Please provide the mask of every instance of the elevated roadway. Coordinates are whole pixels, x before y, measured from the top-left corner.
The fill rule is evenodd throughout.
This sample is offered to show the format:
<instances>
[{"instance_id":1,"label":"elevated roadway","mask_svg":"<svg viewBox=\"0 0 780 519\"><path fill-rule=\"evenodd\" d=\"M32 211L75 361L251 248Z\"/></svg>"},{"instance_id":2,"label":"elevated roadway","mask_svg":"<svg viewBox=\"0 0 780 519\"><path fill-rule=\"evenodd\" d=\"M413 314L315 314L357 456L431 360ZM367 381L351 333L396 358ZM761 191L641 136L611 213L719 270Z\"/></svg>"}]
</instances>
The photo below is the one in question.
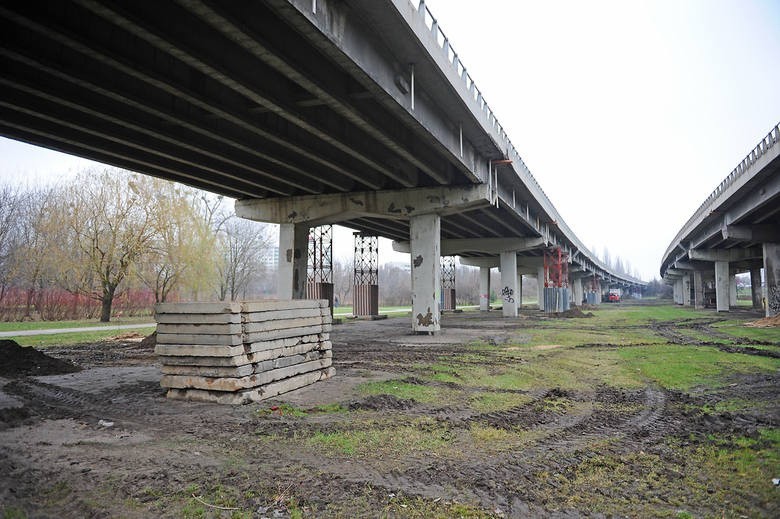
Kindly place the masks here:
<instances>
[{"instance_id":1,"label":"elevated roadway","mask_svg":"<svg viewBox=\"0 0 780 519\"><path fill-rule=\"evenodd\" d=\"M736 304L736 274L750 271L753 307L765 307L767 316L777 315L780 311L780 142L780 125L774 127L719 185L707 198L683 226L672 241L664 254L660 270L662 277L674 286L674 296L677 303L696 307L715 306L718 311L727 311ZM762 293L762 267L766 291Z\"/></svg>"},{"instance_id":2,"label":"elevated roadway","mask_svg":"<svg viewBox=\"0 0 780 519\"><path fill-rule=\"evenodd\" d=\"M517 269L540 269L544 250L561 248L569 268L575 301L583 301L582 278L594 291L610 285L639 289L643 282L612 271L581 243L534 179L441 28L422 2L406 0L313 0L120 2L100 0L64 0L60 2L13 0L0 3L0 135L186 184L237 199L236 213L247 218L280 224L280 297L302 297L306 265L306 238L309 227L335 223L407 244L413 258L413 329L424 332L438 330L439 258L442 247L486 269L501 266L503 291L517 292ZM505 301L505 314L516 315L516 303Z\"/></svg>"}]
</instances>

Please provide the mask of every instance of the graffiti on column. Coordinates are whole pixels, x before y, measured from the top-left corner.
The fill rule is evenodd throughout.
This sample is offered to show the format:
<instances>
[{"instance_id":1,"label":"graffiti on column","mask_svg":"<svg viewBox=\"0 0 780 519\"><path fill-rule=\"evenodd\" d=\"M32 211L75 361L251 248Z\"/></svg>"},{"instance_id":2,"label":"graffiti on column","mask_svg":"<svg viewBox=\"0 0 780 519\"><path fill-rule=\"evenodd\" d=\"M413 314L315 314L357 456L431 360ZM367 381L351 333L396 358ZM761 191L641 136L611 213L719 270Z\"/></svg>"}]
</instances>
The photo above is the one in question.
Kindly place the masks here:
<instances>
[{"instance_id":1,"label":"graffiti on column","mask_svg":"<svg viewBox=\"0 0 780 519\"><path fill-rule=\"evenodd\" d=\"M775 315L780 313L780 287L773 287L769 286L767 290L767 304L771 315Z\"/></svg>"},{"instance_id":2,"label":"graffiti on column","mask_svg":"<svg viewBox=\"0 0 780 519\"><path fill-rule=\"evenodd\" d=\"M513 296L515 291L511 288L507 286L503 287L501 294L505 302L510 303L514 303L515 301Z\"/></svg>"}]
</instances>

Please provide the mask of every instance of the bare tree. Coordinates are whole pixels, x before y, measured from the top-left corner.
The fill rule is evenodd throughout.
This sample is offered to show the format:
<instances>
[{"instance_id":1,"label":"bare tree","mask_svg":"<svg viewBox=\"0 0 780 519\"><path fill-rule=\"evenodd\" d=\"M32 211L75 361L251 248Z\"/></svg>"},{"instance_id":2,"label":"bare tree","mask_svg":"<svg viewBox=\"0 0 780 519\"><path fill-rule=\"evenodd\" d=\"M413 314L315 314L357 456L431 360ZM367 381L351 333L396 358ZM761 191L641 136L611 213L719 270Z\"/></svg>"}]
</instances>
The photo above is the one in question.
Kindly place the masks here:
<instances>
[{"instance_id":1,"label":"bare tree","mask_svg":"<svg viewBox=\"0 0 780 519\"><path fill-rule=\"evenodd\" d=\"M217 245L221 255L221 259L217 265L218 276L217 295L220 300L235 300L241 297L245 297L247 288L252 278L261 268L261 258L263 250L271 245L271 238L268 226L248 220L232 217L223 222L217 240Z\"/></svg>"},{"instance_id":2,"label":"bare tree","mask_svg":"<svg viewBox=\"0 0 780 519\"><path fill-rule=\"evenodd\" d=\"M0 185L0 301L2 301L13 275L13 254L18 242L18 234L22 197L19 189L8 185Z\"/></svg>"},{"instance_id":3,"label":"bare tree","mask_svg":"<svg viewBox=\"0 0 780 519\"><path fill-rule=\"evenodd\" d=\"M154 189L150 178L109 167L105 170L82 173L76 181L61 190L54 218L61 223L62 239L58 240L59 248L57 256L60 260L58 278L66 290L87 295L101 301L100 321L109 322L113 302L118 287L141 258L149 252L155 232L151 205L154 198L150 192Z\"/></svg>"}]
</instances>

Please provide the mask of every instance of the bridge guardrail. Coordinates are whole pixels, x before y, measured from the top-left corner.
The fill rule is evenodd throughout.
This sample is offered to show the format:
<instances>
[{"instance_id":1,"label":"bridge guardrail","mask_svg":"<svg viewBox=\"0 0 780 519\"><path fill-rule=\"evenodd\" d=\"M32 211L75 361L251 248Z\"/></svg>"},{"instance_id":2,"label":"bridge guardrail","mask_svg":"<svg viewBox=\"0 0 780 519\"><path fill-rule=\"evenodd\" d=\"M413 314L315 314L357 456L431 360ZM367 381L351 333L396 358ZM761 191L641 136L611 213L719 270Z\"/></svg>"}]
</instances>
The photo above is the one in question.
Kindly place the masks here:
<instances>
[{"instance_id":1,"label":"bridge guardrail","mask_svg":"<svg viewBox=\"0 0 780 519\"><path fill-rule=\"evenodd\" d=\"M574 244L578 250L587 252L590 260L601 269L608 272L611 270L584 245L580 241L563 220L542 188L522 159L490 107L465 66L452 46L448 38L427 6L424 0L408 0L423 18L424 24L432 33L436 42L445 54L447 61L454 67L457 74L465 84L469 94L478 105L490 124L497 132L507 147L507 152L512 154L513 162L518 164L518 174L525 183L537 191L541 198L541 202L555 222L566 231L566 235ZM643 283L639 280L627 275L620 275L628 280L638 283ZM545 234L550 234L548 229Z\"/></svg>"},{"instance_id":2,"label":"bridge guardrail","mask_svg":"<svg viewBox=\"0 0 780 519\"><path fill-rule=\"evenodd\" d=\"M689 227L695 222L714 204L718 197L746 173L755 162L765 154L780 141L780 123L778 123L747 155L726 177L704 201L694 213L686 222L668 247L666 252L662 261L666 261L681 239L690 231Z\"/></svg>"}]
</instances>

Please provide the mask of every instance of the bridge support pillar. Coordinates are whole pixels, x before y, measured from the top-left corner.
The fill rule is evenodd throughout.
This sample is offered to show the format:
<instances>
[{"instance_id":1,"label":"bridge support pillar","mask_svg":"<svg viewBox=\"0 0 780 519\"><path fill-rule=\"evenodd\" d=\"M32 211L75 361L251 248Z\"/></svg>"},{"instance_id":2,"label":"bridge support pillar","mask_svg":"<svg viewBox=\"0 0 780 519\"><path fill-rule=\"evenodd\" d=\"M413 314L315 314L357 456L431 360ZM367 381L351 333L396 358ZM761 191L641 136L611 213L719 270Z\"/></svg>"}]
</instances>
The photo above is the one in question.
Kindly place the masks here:
<instances>
[{"instance_id":1,"label":"bridge support pillar","mask_svg":"<svg viewBox=\"0 0 780 519\"><path fill-rule=\"evenodd\" d=\"M439 305L441 285L440 252L440 235L441 217L435 213L410 217L411 280L412 300L412 327L414 333L435 333L440 331L440 314Z\"/></svg>"},{"instance_id":2,"label":"bridge support pillar","mask_svg":"<svg viewBox=\"0 0 780 519\"><path fill-rule=\"evenodd\" d=\"M545 269L543 265L538 267L537 272L538 296L538 309L543 311L545 308L544 297L545 299L545 290L544 292L545 284Z\"/></svg>"},{"instance_id":3,"label":"bridge support pillar","mask_svg":"<svg viewBox=\"0 0 780 519\"><path fill-rule=\"evenodd\" d=\"M479 287L480 299L480 311L489 311L490 299L490 273L491 269L488 267L480 267L480 283Z\"/></svg>"},{"instance_id":4,"label":"bridge support pillar","mask_svg":"<svg viewBox=\"0 0 780 519\"><path fill-rule=\"evenodd\" d=\"M517 287L517 255L515 251L506 251L500 253L500 260L501 282L502 286L501 293L503 305L503 317L517 317Z\"/></svg>"},{"instance_id":5,"label":"bridge support pillar","mask_svg":"<svg viewBox=\"0 0 780 519\"><path fill-rule=\"evenodd\" d=\"M279 251L277 295L278 299L304 299L307 279L307 266L309 239L309 227L303 224L282 223L280 227L279 240Z\"/></svg>"},{"instance_id":6,"label":"bridge support pillar","mask_svg":"<svg viewBox=\"0 0 780 519\"><path fill-rule=\"evenodd\" d=\"M716 302L716 310L720 312L722 311L726 312L729 311L730 292L729 285L729 263L726 261L715 261L715 280Z\"/></svg>"},{"instance_id":7,"label":"bridge support pillar","mask_svg":"<svg viewBox=\"0 0 780 519\"><path fill-rule=\"evenodd\" d=\"M737 306L737 291L736 274L730 272L729 277L729 302L730 306Z\"/></svg>"},{"instance_id":8,"label":"bridge support pillar","mask_svg":"<svg viewBox=\"0 0 780 519\"><path fill-rule=\"evenodd\" d=\"M771 317L780 314L780 243L763 243L763 250L764 272L766 286L766 316Z\"/></svg>"},{"instance_id":9,"label":"bridge support pillar","mask_svg":"<svg viewBox=\"0 0 780 519\"><path fill-rule=\"evenodd\" d=\"M578 306L582 305L584 297L583 290L582 278L577 277L573 279L573 294L574 304Z\"/></svg>"},{"instance_id":10,"label":"bridge support pillar","mask_svg":"<svg viewBox=\"0 0 780 519\"><path fill-rule=\"evenodd\" d=\"M752 307L755 309L762 309L762 294L761 271L760 267L758 268L751 268L750 273L751 289Z\"/></svg>"},{"instance_id":11,"label":"bridge support pillar","mask_svg":"<svg viewBox=\"0 0 780 519\"><path fill-rule=\"evenodd\" d=\"M694 309L705 309L704 288L703 271L694 271L693 274L694 296Z\"/></svg>"},{"instance_id":12,"label":"bridge support pillar","mask_svg":"<svg viewBox=\"0 0 780 519\"><path fill-rule=\"evenodd\" d=\"M683 306L691 306L691 283L690 274L684 274L682 280L682 302Z\"/></svg>"}]
</instances>

